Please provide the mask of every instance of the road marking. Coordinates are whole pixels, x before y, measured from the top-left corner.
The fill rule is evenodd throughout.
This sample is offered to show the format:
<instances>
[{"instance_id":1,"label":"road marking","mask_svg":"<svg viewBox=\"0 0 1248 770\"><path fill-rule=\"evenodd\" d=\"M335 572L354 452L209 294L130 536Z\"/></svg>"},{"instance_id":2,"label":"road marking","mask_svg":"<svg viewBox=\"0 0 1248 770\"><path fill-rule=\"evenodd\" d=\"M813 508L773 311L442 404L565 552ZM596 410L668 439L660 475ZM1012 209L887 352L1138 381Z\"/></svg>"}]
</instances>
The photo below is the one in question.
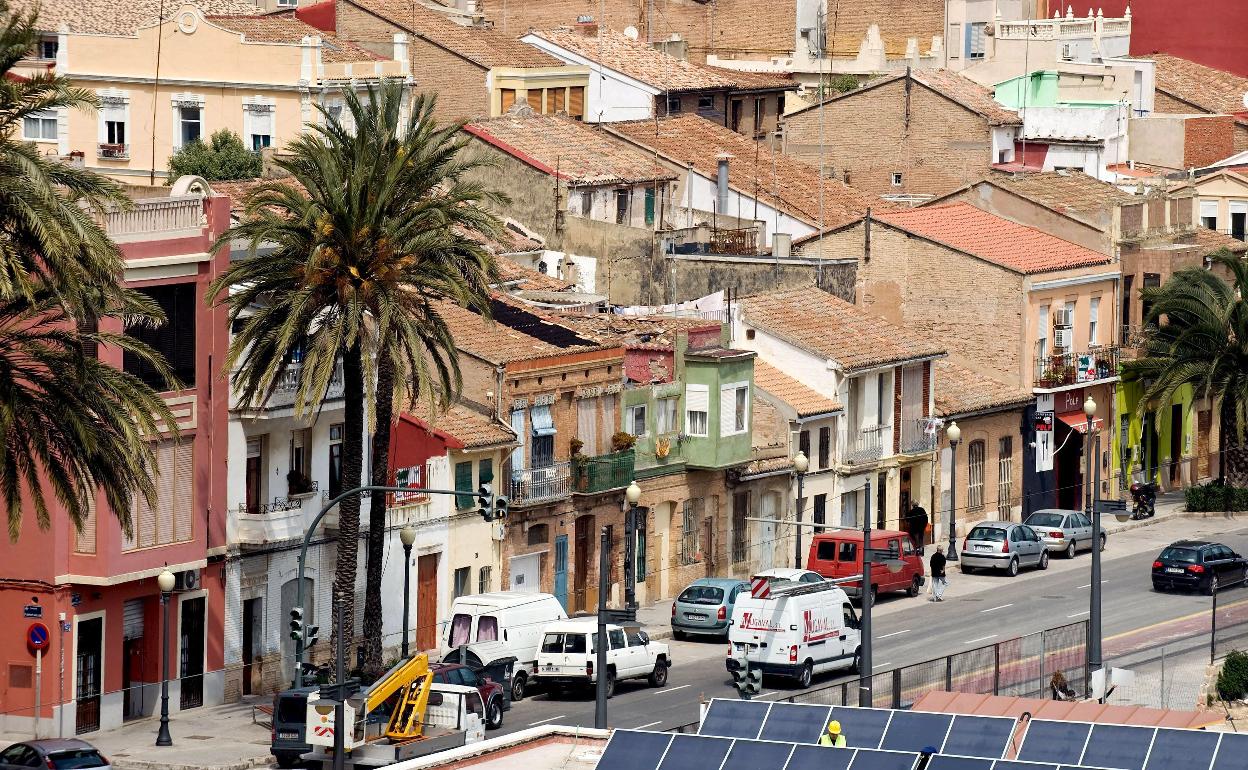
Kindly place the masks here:
<instances>
[{"instance_id":1,"label":"road marking","mask_svg":"<svg viewBox=\"0 0 1248 770\"><path fill-rule=\"evenodd\" d=\"M1013 603L1002 605L982 610L979 611L982 613L987 613L1006 608L1013 606Z\"/></svg>"},{"instance_id":2,"label":"road marking","mask_svg":"<svg viewBox=\"0 0 1248 770\"><path fill-rule=\"evenodd\" d=\"M1075 618L1080 617L1084 615L1088 615L1090 612L1089 610L1085 610L1068 616L1066 617L1071 618Z\"/></svg>"},{"instance_id":3,"label":"road marking","mask_svg":"<svg viewBox=\"0 0 1248 770\"><path fill-rule=\"evenodd\" d=\"M691 684L688 684L679 686L676 687L666 688L659 690L652 694L656 695L660 695L676 691L687 688L691 686Z\"/></svg>"},{"instance_id":4,"label":"road marking","mask_svg":"<svg viewBox=\"0 0 1248 770\"><path fill-rule=\"evenodd\" d=\"M996 638L998 635L994 633L993 635L987 636L980 638L964 642L964 644L972 644L978 642L985 641Z\"/></svg>"},{"instance_id":5,"label":"road marking","mask_svg":"<svg viewBox=\"0 0 1248 770\"><path fill-rule=\"evenodd\" d=\"M755 697L759 699L771 696L777 694L774 690L766 693L763 693Z\"/></svg>"},{"instance_id":6,"label":"road marking","mask_svg":"<svg viewBox=\"0 0 1248 770\"><path fill-rule=\"evenodd\" d=\"M1092 583L1090 583L1078 586L1077 585L1077 589L1091 588ZM1109 582L1109 580L1102 580L1101 583L1103 585Z\"/></svg>"},{"instance_id":7,"label":"road marking","mask_svg":"<svg viewBox=\"0 0 1248 770\"><path fill-rule=\"evenodd\" d=\"M884 639L903 634L911 632L909 629L906 629L879 636L878 639Z\"/></svg>"},{"instance_id":8,"label":"road marking","mask_svg":"<svg viewBox=\"0 0 1248 770\"><path fill-rule=\"evenodd\" d=\"M641 725L632 729L639 730L646 729L646 728L661 724L661 720Z\"/></svg>"},{"instance_id":9,"label":"road marking","mask_svg":"<svg viewBox=\"0 0 1248 770\"><path fill-rule=\"evenodd\" d=\"M558 715L549 718L530 723L528 726L535 726L539 725L559 719L563 718L567 715Z\"/></svg>"},{"instance_id":10,"label":"road marking","mask_svg":"<svg viewBox=\"0 0 1248 770\"><path fill-rule=\"evenodd\" d=\"M874 666L873 665L873 670L881 668L886 666L891 665L891 662L886 662L884 663L878 664Z\"/></svg>"},{"instance_id":11,"label":"road marking","mask_svg":"<svg viewBox=\"0 0 1248 770\"><path fill-rule=\"evenodd\" d=\"M1160 621L1149 625L1105 637L1103 641L1107 641L1135 634L1179 622L1196 618L1209 616L1209 611L1208 609L1163 621ZM1248 599L1244 599L1230 604L1222 608L1228 610L1232 608L1248 604Z\"/></svg>"}]
</instances>

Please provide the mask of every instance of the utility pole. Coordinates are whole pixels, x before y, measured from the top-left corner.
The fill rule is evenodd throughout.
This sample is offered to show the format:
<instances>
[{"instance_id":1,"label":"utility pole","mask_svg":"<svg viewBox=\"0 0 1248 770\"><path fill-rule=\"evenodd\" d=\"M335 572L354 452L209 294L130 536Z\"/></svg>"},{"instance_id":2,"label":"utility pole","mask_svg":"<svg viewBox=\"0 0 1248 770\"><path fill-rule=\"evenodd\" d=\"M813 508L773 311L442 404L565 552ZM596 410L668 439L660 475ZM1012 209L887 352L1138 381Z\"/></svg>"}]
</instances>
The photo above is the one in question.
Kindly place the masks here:
<instances>
[{"instance_id":1,"label":"utility pole","mask_svg":"<svg viewBox=\"0 0 1248 770\"><path fill-rule=\"evenodd\" d=\"M1102 619L1101 615L1102 603L1102 584L1101 541L1102 533L1101 510L1097 502L1100 486L1100 467L1101 438L1098 432L1095 438L1095 465L1094 476L1095 482L1091 498L1093 533L1091 576L1091 602L1089 610L1089 638L1088 653L1089 671L1095 671L1103 668L1102 653ZM1091 427L1091 417L1088 425Z\"/></svg>"},{"instance_id":2,"label":"utility pole","mask_svg":"<svg viewBox=\"0 0 1248 770\"><path fill-rule=\"evenodd\" d=\"M860 626L860 640L861 650L859 670L859 707L871 707L873 703L872 680L873 667L872 662L872 612L873 598L871 588L872 570L871 523L871 478L866 479L863 533L862 560L863 578L861 584L861 600L862 616Z\"/></svg>"},{"instance_id":3,"label":"utility pole","mask_svg":"<svg viewBox=\"0 0 1248 770\"><path fill-rule=\"evenodd\" d=\"M608 572L609 568L608 555L609 543L607 527L601 529L600 541L599 572L598 579L599 587L596 646L596 674L595 729L607 729L607 629Z\"/></svg>"},{"instance_id":4,"label":"utility pole","mask_svg":"<svg viewBox=\"0 0 1248 770\"><path fill-rule=\"evenodd\" d=\"M346 637L347 630L343 626L345 619L345 610L344 603L339 601L336 608L336 670L335 674L337 691L336 698L338 702L335 712L334 723L334 744L332 766L334 770L345 770L345 713L347 693L345 681Z\"/></svg>"}]
</instances>

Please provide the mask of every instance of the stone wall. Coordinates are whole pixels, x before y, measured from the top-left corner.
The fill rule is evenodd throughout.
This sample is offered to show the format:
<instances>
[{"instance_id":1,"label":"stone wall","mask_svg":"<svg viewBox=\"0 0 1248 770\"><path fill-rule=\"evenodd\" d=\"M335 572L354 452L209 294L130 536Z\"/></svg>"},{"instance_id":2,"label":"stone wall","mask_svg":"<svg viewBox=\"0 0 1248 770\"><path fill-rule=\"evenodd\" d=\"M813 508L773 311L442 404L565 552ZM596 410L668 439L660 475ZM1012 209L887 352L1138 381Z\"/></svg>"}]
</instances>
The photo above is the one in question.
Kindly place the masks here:
<instances>
[{"instance_id":1,"label":"stone wall","mask_svg":"<svg viewBox=\"0 0 1248 770\"><path fill-rule=\"evenodd\" d=\"M734 257L686 255L669 255L666 260L668 267L667 301L682 301L702 296L721 289L730 289L735 297L775 290L815 285L848 301L853 301L856 265L830 262L819 264L816 258L777 260L767 256L753 257Z\"/></svg>"}]
</instances>

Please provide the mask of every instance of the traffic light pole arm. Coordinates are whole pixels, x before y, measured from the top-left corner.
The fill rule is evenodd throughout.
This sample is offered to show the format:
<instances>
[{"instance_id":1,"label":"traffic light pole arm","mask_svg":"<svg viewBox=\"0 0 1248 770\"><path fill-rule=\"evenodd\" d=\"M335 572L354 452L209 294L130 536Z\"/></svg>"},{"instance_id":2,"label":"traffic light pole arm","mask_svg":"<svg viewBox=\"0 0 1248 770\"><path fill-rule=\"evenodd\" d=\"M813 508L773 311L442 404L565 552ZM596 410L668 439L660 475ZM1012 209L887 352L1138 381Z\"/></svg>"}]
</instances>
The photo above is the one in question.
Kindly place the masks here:
<instances>
[{"instance_id":1,"label":"traffic light pole arm","mask_svg":"<svg viewBox=\"0 0 1248 770\"><path fill-rule=\"evenodd\" d=\"M296 596L296 607L302 608L304 604L304 580L307 554L311 539L321 521L333 507L346 498L359 495L365 492L388 492L412 494L427 494L450 495L479 497L479 493L468 490L447 490L377 485L365 485L343 492L326 503L308 526L303 535L298 560ZM295 639L295 668L294 687L300 687L302 683L302 667L304 652L303 639Z\"/></svg>"}]
</instances>

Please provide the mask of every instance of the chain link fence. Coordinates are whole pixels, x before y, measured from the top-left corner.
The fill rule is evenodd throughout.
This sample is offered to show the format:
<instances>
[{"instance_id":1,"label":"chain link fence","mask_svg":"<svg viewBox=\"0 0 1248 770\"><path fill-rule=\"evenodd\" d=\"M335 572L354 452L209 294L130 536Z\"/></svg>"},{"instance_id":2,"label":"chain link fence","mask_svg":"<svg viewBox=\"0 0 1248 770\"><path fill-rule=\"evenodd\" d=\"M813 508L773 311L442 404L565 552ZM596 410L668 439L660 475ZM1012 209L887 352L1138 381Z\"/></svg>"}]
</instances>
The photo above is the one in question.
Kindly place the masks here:
<instances>
[{"instance_id":1,"label":"chain link fence","mask_svg":"<svg viewBox=\"0 0 1248 770\"><path fill-rule=\"evenodd\" d=\"M1221 591L1215 591L1212 598L1211 611L1210 664L1220 660L1233 650L1248 651L1248 600L1229 600L1220 596ZM1231 596L1237 595L1243 591L1237 590Z\"/></svg>"}]
</instances>

